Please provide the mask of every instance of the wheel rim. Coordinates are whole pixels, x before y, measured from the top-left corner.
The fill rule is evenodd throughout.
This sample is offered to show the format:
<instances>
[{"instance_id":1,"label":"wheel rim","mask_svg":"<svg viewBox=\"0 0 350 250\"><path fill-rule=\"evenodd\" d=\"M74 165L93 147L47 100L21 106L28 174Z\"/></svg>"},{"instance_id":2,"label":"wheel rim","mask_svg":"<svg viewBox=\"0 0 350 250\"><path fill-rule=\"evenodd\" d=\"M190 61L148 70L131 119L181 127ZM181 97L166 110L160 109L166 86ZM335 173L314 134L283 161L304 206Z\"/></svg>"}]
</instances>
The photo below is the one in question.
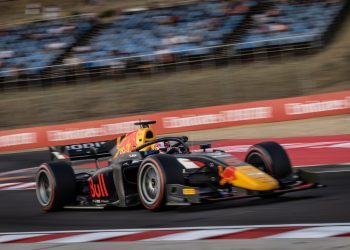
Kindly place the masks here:
<instances>
[{"instance_id":1,"label":"wheel rim","mask_svg":"<svg viewBox=\"0 0 350 250\"><path fill-rule=\"evenodd\" d=\"M141 175L141 195L143 199L143 200L147 205L151 205L155 203L158 199L160 194L160 176L158 170L153 164L149 163L147 163L144 167L142 172Z\"/></svg>"},{"instance_id":2,"label":"wheel rim","mask_svg":"<svg viewBox=\"0 0 350 250\"><path fill-rule=\"evenodd\" d=\"M38 176L37 181L37 187L36 192L39 203L43 206L47 206L49 203L51 199L52 193L52 191L50 179L46 171L41 171Z\"/></svg>"},{"instance_id":3,"label":"wheel rim","mask_svg":"<svg viewBox=\"0 0 350 250\"><path fill-rule=\"evenodd\" d=\"M266 163L263 159L259 153L253 152L248 156L247 161L248 163L264 172L269 173L269 169Z\"/></svg>"}]
</instances>

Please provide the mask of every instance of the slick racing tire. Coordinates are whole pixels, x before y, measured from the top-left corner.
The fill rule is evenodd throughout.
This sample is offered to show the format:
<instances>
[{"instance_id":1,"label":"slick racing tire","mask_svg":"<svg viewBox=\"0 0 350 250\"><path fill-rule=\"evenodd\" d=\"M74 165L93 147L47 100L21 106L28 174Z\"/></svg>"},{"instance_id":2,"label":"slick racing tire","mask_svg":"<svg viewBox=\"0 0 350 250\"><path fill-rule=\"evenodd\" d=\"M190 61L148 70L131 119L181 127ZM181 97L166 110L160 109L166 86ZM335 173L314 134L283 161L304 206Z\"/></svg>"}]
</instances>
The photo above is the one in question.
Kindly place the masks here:
<instances>
[{"instance_id":1,"label":"slick racing tire","mask_svg":"<svg viewBox=\"0 0 350 250\"><path fill-rule=\"evenodd\" d=\"M293 171L290 160L287 153L281 145L275 142L265 142L253 145L248 151L248 152L244 161L258 168L273 177L281 183L281 180L288 178L293 174ZM260 197L265 198L275 198L282 195L267 191L269 192L262 192Z\"/></svg>"},{"instance_id":2,"label":"slick racing tire","mask_svg":"<svg viewBox=\"0 0 350 250\"><path fill-rule=\"evenodd\" d=\"M275 142L265 142L253 145L248 151L248 152L244 161L256 167L265 172L273 177L278 180L286 178L291 175L293 171L290 160L287 153L281 145Z\"/></svg>"},{"instance_id":3,"label":"slick racing tire","mask_svg":"<svg viewBox=\"0 0 350 250\"><path fill-rule=\"evenodd\" d=\"M36 175L36 193L37 199L43 210L48 212L60 210L66 205L74 203L76 198L76 187L75 176L73 170L71 166L68 162L64 161L56 161L54 162L45 163L40 166L38 171Z\"/></svg>"},{"instance_id":4,"label":"slick racing tire","mask_svg":"<svg viewBox=\"0 0 350 250\"><path fill-rule=\"evenodd\" d=\"M158 211L166 209L166 200L167 196L166 185L169 184L184 184L184 178L182 173L183 169L183 166L179 164L175 157L165 154L160 155L153 155L146 158L141 165L138 172L137 182L139 197L141 202L146 209L153 211Z\"/></svg>"}]
</instances>

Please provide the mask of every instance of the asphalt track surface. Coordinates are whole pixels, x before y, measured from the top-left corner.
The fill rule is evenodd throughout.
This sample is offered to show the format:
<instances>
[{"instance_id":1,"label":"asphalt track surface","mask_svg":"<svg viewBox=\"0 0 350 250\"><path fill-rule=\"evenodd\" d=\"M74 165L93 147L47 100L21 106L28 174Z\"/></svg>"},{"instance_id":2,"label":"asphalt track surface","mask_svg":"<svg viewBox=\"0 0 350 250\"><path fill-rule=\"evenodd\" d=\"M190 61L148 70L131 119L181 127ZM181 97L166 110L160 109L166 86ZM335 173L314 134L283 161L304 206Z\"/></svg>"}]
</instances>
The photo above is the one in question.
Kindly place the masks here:
<instances>
[{"instance_id":1,"label":"asphalt track surface","mask_svg":"<svg viewBox=\"0 0 350 250\"><path fill-rule=\"evenodd\" d=\"M146 210L141 207L109 210L81 209L68 210L52 213L44 213L36 202L34 190L20 191L0 191L0 232L7 232L59 230L109 229L146 228L210 226L256 225L311 223L335 223L350 222L350 171L321 173L321 182L329 187L287 194L277 199L267 199L255 198L178 208L167 211L154 213ZM12 155L0 155L1 172L17 169L34 167L48 159L48 152L31 152L29 153L19 153Z\"/></svg>"}]
</instances>

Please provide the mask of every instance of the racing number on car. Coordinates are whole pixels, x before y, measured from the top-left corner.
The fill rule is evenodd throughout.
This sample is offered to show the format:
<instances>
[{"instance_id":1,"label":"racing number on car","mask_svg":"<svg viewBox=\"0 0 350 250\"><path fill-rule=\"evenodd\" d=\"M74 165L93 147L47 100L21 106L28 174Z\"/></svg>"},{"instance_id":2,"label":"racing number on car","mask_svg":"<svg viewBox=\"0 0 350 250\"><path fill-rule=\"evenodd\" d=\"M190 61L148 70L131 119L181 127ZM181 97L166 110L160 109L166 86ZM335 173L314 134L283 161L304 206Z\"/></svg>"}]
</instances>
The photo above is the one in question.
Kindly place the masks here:
<instances>
[{"instance_id":1,"label":"racing number on car","mask_svg":"<svg viewBox=\"0 0 350 250\"><path fill-rule=\"evenodd\" d=\"M102 174L98 174L97 177L98 177L98 181L96 184L94 183L92 178L89 179L90 193L92 198L95 198L108 197L108 195L109 195L105 184L104 175Z\"/></svg>"}]
</instances>

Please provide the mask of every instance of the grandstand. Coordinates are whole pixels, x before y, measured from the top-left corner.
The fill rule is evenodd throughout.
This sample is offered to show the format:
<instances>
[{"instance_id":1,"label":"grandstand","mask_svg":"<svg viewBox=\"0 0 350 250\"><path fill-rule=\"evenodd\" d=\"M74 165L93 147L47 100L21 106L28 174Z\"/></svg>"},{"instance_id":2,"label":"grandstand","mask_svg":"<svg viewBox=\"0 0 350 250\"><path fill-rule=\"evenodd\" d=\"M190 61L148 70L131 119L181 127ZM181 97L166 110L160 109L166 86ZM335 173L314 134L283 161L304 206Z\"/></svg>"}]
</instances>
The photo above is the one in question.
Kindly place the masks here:
<instances>
[{"instance_id":1,"label":"grandstand","mask_svg":"<svg viewBox=\"0 0 350 250\"><path fill-rule=\"evenodd\" d=\"M178 58L196 55L207 55L213 52L211 47L218 46L224 44L226 36L227 38L245 18L251 7L255 6L257 3L253 1L247 1L231 6L218 1L209 1L207 2L182 5L166 8L136 11L129 11L117 17L114 22L104 29L92 39L87 46L91 50L77 54L87 68L101 67L114 65L117 59L132 56L138 61L155 61L165 54Z\"/></svg>"},{"instance_id":2,"label":"grandstand","mask_svg":"<svg viewBox=\"0 0 350 250\"><path fill-rule=\"evenodd\" d=\"M242 38L241 43L236 47L239 49L255 48L269 46L282 46L292 44L308 43L318 41L322 41L332 25L337 19L345 5L345 1L295 1L295 3L290 3L287 1L279 1L272 3L271 7L264 12L260 14L253 15L254 24L248 31L246 35Z\"/></svg>"},{"instance_id":3,"label":"grandstand","mask_svg":"<svg viewBox=\"0 0 350 250\"><path fill-rule=\"evenodd\" d=\"M0 81L7 83L32 81L36 80L65 78L79 73L75 70L80 68L80 74L101 73L115 69L126 71L157 67L180 62L197 62L201 60L219 60L223 58L230 59L260 53L262 49L275 51L317 48L325 44L328 38L345 9L347 1L343 0L321 1L254 1L250 0L234 1L209 0L198 2L180 4L168 7L145 8L126 10L107 23L84 16L36 22L3 29L0 34Z\"/></svg>"},{"instance_id":4,"label":"grandstand","mask_svg":"<svg viewBox=\"0 0 350 250\"><path fill-rule=\"evenodd\" d=\"M70 26L76 27L58 37L49 33L34 43L27 37L2 43L12 47L0 47L0 51L15 50L25 48L28 40L32 47L31 51L23 52L15 69L11 69L15 57L4 56L0 61L0 71L13 74L2 76L3 89L7 94L0 100L2 121L0 127L14 127L108 117L128 114L149 112L282 97L349 88L348 68L349 24L344 24L345 30L336 33L346 14L348 1L287 1L257 1L233 1L233 5L226 7L228 2L214 0L182 4L172 6L124 11L111 19L104 20L84 16L31 23L3 29L0 41L18 27L23 30L44 31ZM256 37L258 30L264 30L261 26L278 24L280 22L288 23L288 29L260 33L264 40ZM51 43L55 38L64 43L64 47L48 49L46 45ZM168 42L168 33L182 42L166 44L158 43L163 39ZM289 57L297 51L303 54L316 51L320 52L308 57ZM321 49L336 34L340 34L340 38L326 49ZM215 20L213 27L205 25L199 31L194 29L198 23L207 23ZM195 31L200 32L201 40L187 40L181 37L198 35ZM47 51L49 56L44 60L35 58L37 53L44 58ZM327 12L322 20L318 14L321 10ZM254 60L259 55L267 56L261 61ZM271 51L275 53L271 61L267 60ZM301 40L301 36L307 36L313 40ZM300 14L295 20L290 16L296 13ZM150 89L155 91L136 91L144 88ZM17 89L24 84L27 89ZM20 116L13 117L13 113L20 113ZM45 86L54 86L50 88L41 88ZM34 117L32 110L37 110ZM44 65L36 65L39 61Z\"/></svg>"},{"instance_id":5,"label":"grandstand","mask_svg":"<svg viewBox=\"0 0 350 250\"><path fill-rule=\"evenodd\" d=\"M47 21L36 22L23 25L19 25L0 31L0 77L4 78L13 76L18 73L25 75L34 75L39 74L48 66L53 65L56 60L63 55L66 49L72 47L78 40L81 35L89 31L92 27L91 19L83 18L70 18Z\"/></svg>"}]
</instances>

